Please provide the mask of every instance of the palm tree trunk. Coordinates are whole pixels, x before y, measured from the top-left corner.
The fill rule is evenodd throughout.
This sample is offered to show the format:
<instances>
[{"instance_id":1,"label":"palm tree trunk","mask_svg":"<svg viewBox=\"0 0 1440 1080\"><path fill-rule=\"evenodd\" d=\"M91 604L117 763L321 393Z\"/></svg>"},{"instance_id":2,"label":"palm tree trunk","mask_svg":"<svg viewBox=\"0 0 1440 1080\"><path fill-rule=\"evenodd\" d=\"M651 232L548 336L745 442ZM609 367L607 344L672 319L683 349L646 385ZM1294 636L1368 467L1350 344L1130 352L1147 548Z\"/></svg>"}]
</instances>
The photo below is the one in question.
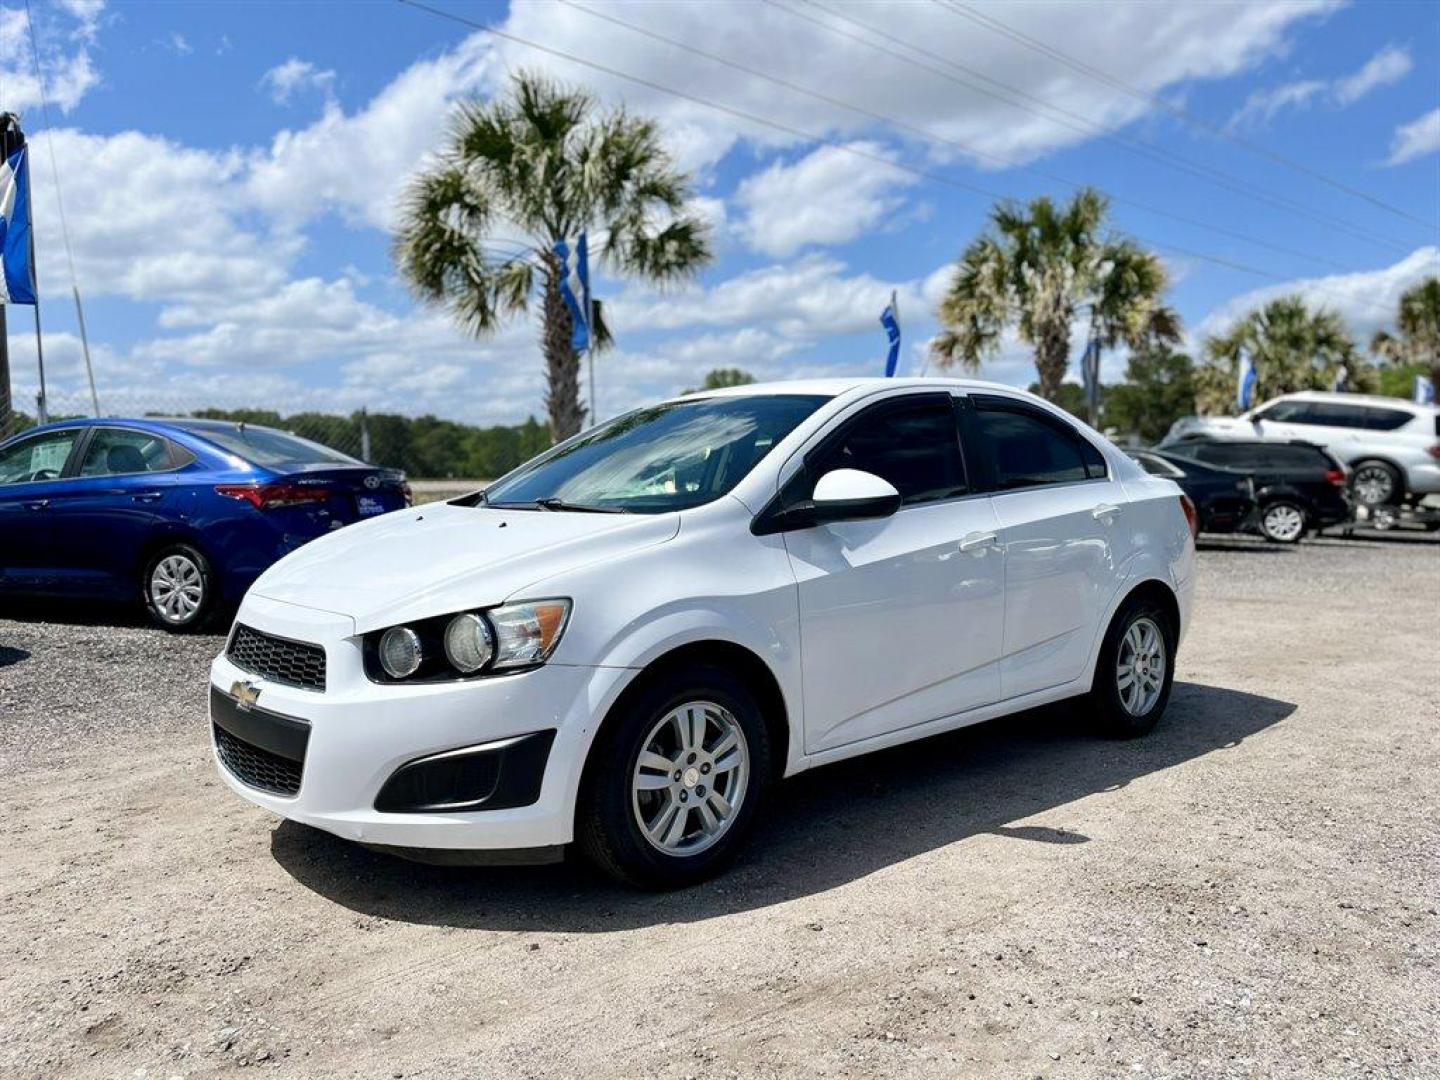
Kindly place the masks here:
<instances>
[{"instance_id":1,"label":"palm tree trunk","mask_svg":"<svg viewBox=\"0 0 1440 1080\"><path fill-rule=\"evenodd\" d=\"M1068 367L1070 326L1067 320L1050 322L1041 327L1035 346L1035 358L1040 396L1049 401L1056 401Z\"/></svg>"},{"instance_id":2,"label":"palm tree trunk","mask_svg":"<svg viewBox=\"0 0 1440 1080\"><path fill-rule=\"evenodd\" d=\"M552 254L547 256L544 292L544 319L542 347L546 363L547 387L545 400L552 442L558 442L578 433L586 416L580 400L579 380L580 368L578 356L572 345L572 318L558 287L562 270L558 260Z\"/></svg>"}]
</instances>

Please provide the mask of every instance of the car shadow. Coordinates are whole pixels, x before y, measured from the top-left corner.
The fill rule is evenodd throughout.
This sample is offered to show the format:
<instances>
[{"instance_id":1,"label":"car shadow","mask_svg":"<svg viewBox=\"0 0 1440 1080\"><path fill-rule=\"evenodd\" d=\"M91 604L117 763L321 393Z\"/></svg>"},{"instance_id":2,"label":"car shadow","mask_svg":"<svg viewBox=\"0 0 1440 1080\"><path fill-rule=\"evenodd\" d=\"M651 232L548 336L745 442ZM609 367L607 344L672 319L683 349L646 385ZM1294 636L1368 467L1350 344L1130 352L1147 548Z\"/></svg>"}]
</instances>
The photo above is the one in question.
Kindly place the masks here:
<instances>
[{"instance_id":1,"label":"car shadow","mask_svg":"<svg viewBox=\"0 0 1440 1080\"><path fill-rule=\"evenodd\" d=\"M30 651L17 647L0 645L0 669L9 666L28 660L31 656Z\"/></svg>"},{"instance_id":2,"label":"car shadow","mask_svg":"<svg viewBox=\"0 0 1440 1080\"><path fill-rule=\"evenodd\" d=\"M0 601L0 617L19 622L88 626L139 627L151 625L137 605L107 599L60 597L7 597Z\"/></svg>"},{"instance_id":3,"label":"car shadow","mask_svg":"<svg viewBox=\"0 0 1440 1080\"><path fill-rule=\"evenodd\" d=\"M272 833L272 856L298 883L355 912L396 921L464 928L605 933L665 922L686 922L754 909L821 892L974 835L990 832L1020 842L1080 845L1090 840L1081 834L1047 826L1010 824L1207 754L1227 748L1291 715L1295 705L1225 688L1177 682L1165 719L1149 737L1128 742L1096 738L1068 705L1046 707L800 774L780 786L751 845L733 868L712 881L676 893L648 894L617 888L573 858L558 866L518 868L453 868L417 864L361 847L314 829L284 821Z\"/></svg>"}]
</instances>

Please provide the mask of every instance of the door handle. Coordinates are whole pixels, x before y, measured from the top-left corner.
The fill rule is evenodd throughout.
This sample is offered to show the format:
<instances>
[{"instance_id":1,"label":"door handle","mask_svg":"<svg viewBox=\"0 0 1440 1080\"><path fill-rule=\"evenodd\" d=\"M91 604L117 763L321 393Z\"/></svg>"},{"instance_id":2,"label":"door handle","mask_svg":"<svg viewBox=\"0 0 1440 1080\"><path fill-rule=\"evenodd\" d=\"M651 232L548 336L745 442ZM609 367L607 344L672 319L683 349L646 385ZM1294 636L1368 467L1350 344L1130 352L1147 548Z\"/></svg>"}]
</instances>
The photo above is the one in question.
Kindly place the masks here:
<instances>
[{"instance_id":1,"label":"door handle","mask_svg":"<svg viewBox=\"0 0 1440 1080\"><path fill-rule=\"evenodd\" d=\"M977 532L968 534L958 542L958 550L962 552L978 551L996 545L997 539L997 534L993 532L984 533Z\"/></svg>"},{"instance_id":2,"label":"door handle","mask_svg":"<svg viewBox=\"0 0 1440 1080\"><path fill-rule=\"evenodd\" d=\"M153 491L151 492L141 492L132 495L132 500L139 503L152 503L160 500L163 496L163 492Z\"/></svg>"},{"instance_id":3,"label":"door handle","mask_svg":"<svg viewBox=\"0 0 1440 1080\"><path fill-rule=\"evenodd\" d=\"M1120 507L1112 504L1101 504L1092 509L1092 516L1094 519L1104 521L1108 524L1120 511Z\"/></svg>"},{"instance_id":4,"label":"door handle","mask_svg":"<svg viewBox=\"0 0 1440 1080\"><path fill-rule=\"evenodd\" d=\"M40 499L28 501L24 503L25 508L31 510L42 510L49 506L49 499Z\"/></svg>"}]
</instances>

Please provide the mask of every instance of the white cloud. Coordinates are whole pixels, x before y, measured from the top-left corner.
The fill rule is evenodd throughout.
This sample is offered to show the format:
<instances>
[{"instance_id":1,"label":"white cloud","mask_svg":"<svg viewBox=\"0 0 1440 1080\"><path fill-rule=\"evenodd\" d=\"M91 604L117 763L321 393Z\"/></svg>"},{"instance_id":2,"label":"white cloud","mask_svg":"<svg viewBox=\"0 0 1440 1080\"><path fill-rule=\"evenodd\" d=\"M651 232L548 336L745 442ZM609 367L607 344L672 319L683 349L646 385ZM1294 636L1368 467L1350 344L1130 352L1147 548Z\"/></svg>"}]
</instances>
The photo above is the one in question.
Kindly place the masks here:
<instances>
[{"instance_id":1,"label":"white cloud","mask_svg":"<svg viewBox=\"0 0 1440 1080\"><path fill-rule=\"evenodd\" d=\"M1256 290L1233 298L1218 306L1192 329L1190 339L1192 350L1206 337L1222 333L1235 321L1254 309L1277 297L1299 294L1313 307L1324 307L1338 312L1346 321L1357 342L1363 347L1376 329L1392 328L1401 294L1426 278L1440 274L1440 247L1432 245L1419 248L1400 261L1377 270L1301 279Z\"/></svg>"},{"instance_id":2,"label":"white cloud","mask_svg":"<svg viewBox=\"0 0 1440 1080\"><path fill-rule=\"evenodd\" d=\"M1390 152L1385 164L1392 166L1404 164L1440 150L1440 108L1436 108L1407 124L1400 125L1393 133Z\"/></svg>"},{"instance_id":3,"label":"white cloud","mask_svg":"<svg viewBox=\"0 0 1440 1080\"><path fill-rule=\"evenodd\" d=\"M735 201L747 215L740 229L750 247L768 255L784 257L809 244L836 244L848 242L882 225L905 204L895 190L915 183L916 177L883 163L897 158L896 153L875 142L856 142L847 145L869 156L861 158L838 147L822 146L793 164L776 163L741 182Z\"/></svg>"},{"instance_id":4,"label":"white cloud","mask_svg":"<svg viewBox=\"0 0 1440 1080\"><path fill-rule=\"evenodd\" d=\"M172 32L165 38L161 39L159 43L168 50L178 55L188 55L193 52L193 48L186 37L178 32Z\"/></svg>"},{"instance_id":5,"label":"white cloud","mask_svg":"<svg viewBox=\"0 0 1440 1080\"><path fill-rule=\"evenodd\" d=\"M1398 82L1412 70L1413 62L1408 50L1398 46L1388 46L1371 58L1359 71L1348 77L1337 81L1334 90L1335 99L1342 105L1350 105L1375 89Z\"/></svg>"},{"instance_id":6,"label":"white cloud","mask_svg":"<svg viewBox=\"0 0 1440 1080\"><path fill-rule=\"evenodd\" d=\"M1328 97L1341 107L1352 105L1376 89L1400 81L1412 70L1413 61L1408 49L1392 45L1382 49L1353 74L1333 80L1302 80L1254 92L1228 122L1227 128L1264 127L1282 110L1306 108L1319 97Z\"/></svg>"},{"instance_id":7,"label":"white cloud","mask_svg":"<svg viewBox=\"0 0 1440 1080\"><path fill-rule=\"evenodd\" d=\"M1261 127L1269 123L1280 112L1288 108L1303 108L1326 89L1327 83L1317 80L1307 80L1256 91L1249 96L1243 106L1231 118L1227 125L1230 130L1246 127Z\"/></svg>"},{"instance_id":8,"label":"white cloud","mask_svg":"<svg viewBox=\"0 0 1440 1080\"><path fill-rule=\"evenodd\" d=\"M89 45L102 5L97 4L67 4L53 11L42 8L36 24L36 38L45 91L50 103L65 113L72 111L89 91L99 84L100 78L91 61ZM42 102L41 83L36 78L30 39L30 25L26 10L19 8L0 8L0 84L5 88L4 109L22 114L29 109L38 110ZM79 45L72 45L68 38L79 39Z\"/></svg>"},{"instance_id":9,"label":"white cloud","mask_svg":"<svg viewBox=\"0 0 1440 1080\"><path fill-rule=\"evenodd\" d=\"M335 71L318 69L312 62L293 57L267 71L260 80L260 85L278 105L289 104L296 94L306 90L320 91L328 100L332 93L336 75Z\"/></svg>"}]
</instances>

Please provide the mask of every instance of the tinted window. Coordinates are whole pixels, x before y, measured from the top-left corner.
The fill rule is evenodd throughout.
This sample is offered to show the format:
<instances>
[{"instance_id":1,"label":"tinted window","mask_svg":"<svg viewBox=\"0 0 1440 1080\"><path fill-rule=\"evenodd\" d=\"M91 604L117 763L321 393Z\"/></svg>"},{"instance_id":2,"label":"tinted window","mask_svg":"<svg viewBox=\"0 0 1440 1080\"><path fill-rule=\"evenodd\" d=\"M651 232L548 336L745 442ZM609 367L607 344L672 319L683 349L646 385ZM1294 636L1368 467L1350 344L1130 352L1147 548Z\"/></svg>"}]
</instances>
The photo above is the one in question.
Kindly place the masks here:
<instances>
[{"instance_id":1,"label":"tinted window","mask_svg":"<svg viewBox=\"0 0 1440 1080\"><path fill-rule=\"evenodd\" d=\"M1311 423L1307 402L1291 400L1278 402L1256 415L1256 419L1280 422L1301 423Z\"/></svg>"},{"instance_id":2,"label":"tinted window","mask_svg":"<svg viewBox=\"0 0 1440 1080\"><path fill-rule=\"evenodd\" d=\"M0 484L20 483L58 478L65 465L78 434L75 428L27 438L0 452Z\"/></svg>"},{"instance_id":3,"label":"tinted window","mask_svg":"<svg viewBox=\"0 0 1440 1080\"><path fill-rule=\"evenodd\" d=\"M80 468L80 476L133 474L168 470L171 466L168 443L162 437L142 432L108 428L96 431L91 440Z\"/></svg>"},{"instance_id":4,"label":"tinted window","mask_svg":"<svg viewBox=\"0 0 1440 1080\"><path fill-rule=\"evenodd\" d=\"M559 500L576 506L651 513L679 510L707 503L729 492L776 444L828 399L812 395L755 395L684 400L636 410L611 421L539 457L483 493L488 505L534 506L541 500Z\"/></svg>"},{"instance_id":5,"label":"tinted window","mask_svg":"<svg viewBox=\"0 0 1440 1080\"><path fill-rule=\"evenodd\" d=\"M1414 418L1412 414L1402 410L1370 406L1364 406L1359 409L1364 415L1365 427L1372 430L1382 430L1386 431L1397 430L1407 424Z\"/></svg>"},{"instance_id":6,"label":"tinted window","mask_svg":"<svg viewBox=\"0 0 1440 1080\"><path fill-rule=\"evenodd\" d=\"M948 396L911 404L878 406L844 429L838 442L827 446L809 466L809 473L816 478L833 469L848 468L866 471L887 480L899 491L906 505L944 499L964 494L967 488L959 444L954 408Z\"/></svg>"},{"instance_id":7,"label":"tinted window","mask_svg":"<svg viewBox=\"0 0 1440 1080\"><path fill-rule=\"evenodd\" d=\"M981 450L987 457L991 474L998 489L1005 490L1055 483L1071 482L1090 478L1092 466L1088 468L1081 448L1082 440L1065 428L1034 413L1009 410L980 405L975 414L976 431Z\"/></svg>"},{"instance_id":8,"label":"tinted window","mask_svg":"<svg viewBox=\"0 0 1440 1080\"><path fill-rule=\"evenodd\" d=\"M1181 470L1165 460L1146 454L1135 454L1134 459L1148 474L1171 477L1183 474Z\"/></svg>"},{"instance_id":9,"label":"tinted window","mask_svg":"<svg viewBox=\"0 0 1440 1080\"><path fill-rule=\"evenodd\" d=\"M204 439L252 464L270 467L285 467L312 464L361 464L358 460L319 444L284 432L258 426L199 421L177 421L172 424Z\"/></svg>"},{"instance_id":10,"label":"tinted window","mask_svg":"<svg viewBox=\"0 0 1440 1080\"><path fill-rule=\"evenodd\" d=\"M1332 467L1330 460L1320 449L1311 446L1279 444L1235 443L1188 444L1184 449L1184 453L1201 461L1232 468L1251 469L1328 469Z\"/></svg>"}]
</instances>

